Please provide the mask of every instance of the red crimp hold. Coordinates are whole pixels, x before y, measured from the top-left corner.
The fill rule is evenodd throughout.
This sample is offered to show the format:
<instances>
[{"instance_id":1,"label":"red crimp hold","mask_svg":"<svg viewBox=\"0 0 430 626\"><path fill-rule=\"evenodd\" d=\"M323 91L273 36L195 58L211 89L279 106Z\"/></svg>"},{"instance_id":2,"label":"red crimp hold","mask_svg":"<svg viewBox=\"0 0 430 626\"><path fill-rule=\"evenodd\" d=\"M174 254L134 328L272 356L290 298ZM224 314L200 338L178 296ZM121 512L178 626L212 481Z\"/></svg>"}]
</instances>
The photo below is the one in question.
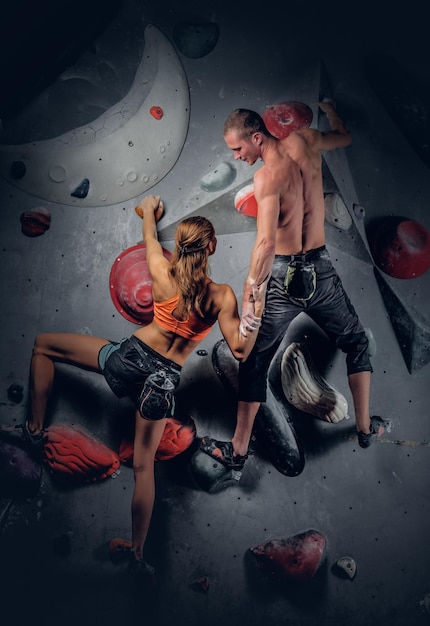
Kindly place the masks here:
<instances>
[{"instance_id":1,"label":"red crimp hold","mask_svg":"<svg viewBox=\"0 0 430 626\"><path fill-rule=\"evenodd\" d=\"M157 106L152 106L150 109L150 113L156 120L160 120L163 116L163 110L161 107Z\"/></svg>"},{"instance_id":2,"label":"red crimp hold","mask_svg":"<svg viewBox=\"0 0 430 626\"><path fill-rule=\"evenodd\" d=\"M196 590L204 592L207 592L209 588L209 580L207 576L202 576L197 579L192 583L192 587Z\"/></svg>"}]
</instances>

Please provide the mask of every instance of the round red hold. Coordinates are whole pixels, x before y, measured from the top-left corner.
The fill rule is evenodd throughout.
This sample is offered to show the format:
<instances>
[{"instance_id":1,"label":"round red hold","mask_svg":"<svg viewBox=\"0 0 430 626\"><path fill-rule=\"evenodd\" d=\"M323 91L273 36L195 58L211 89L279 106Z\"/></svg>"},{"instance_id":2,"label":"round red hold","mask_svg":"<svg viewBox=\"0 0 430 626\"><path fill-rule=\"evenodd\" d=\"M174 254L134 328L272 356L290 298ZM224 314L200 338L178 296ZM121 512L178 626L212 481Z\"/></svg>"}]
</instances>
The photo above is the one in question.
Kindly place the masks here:
<instances>
[{"instance_id":1,"label":"round red hold","mask_svg":"<svg viewBox=\"0 0 430 626\"><path fill-rule=\"evenodd\" d=\"M269 132L275 137L279 139L285 138L292 132L301 129L309 127L312 122L313 116L311 108L307 105L303 103L294 101L287 101L268 106L262 114L263 120Z\"/></svg>"},{"instance_id":2,"label":"round red hold","mask_svg":"<svg viewBox=\"0 0 430 626\"><path fill-rule=\"evenodd\" d=\"M416 221L401 217L390 216L380 220L377 225L369 229L369 241L375 264L383 271L390 276L401 279L409 279L418 277L425 273L430 267L430 232L421 224Z\"/></svg>"},{"instance_id":3,"label":"round red hold","mask_svg":"<svg viewBox=\"0 0 430 626\"><path fill-rule=\"evenodd\" d=\"M152 106L150 109L150 113L156 120L160 120L163 116L163 110L161 107L157 106Z\"/></svg>"},{"instance_id":4,"label":"round red hold","mask_svg":"<svg viewBox=\"0 0 430 626\"><path fill-rule=\"evenodd\" d=\"M152 281L146 261L146 244L139 244L123 251L116 259L111 269L110 276L110 291L112 300L116 308L124 318L135 324L144 325L152 321L153 313ZM163 248L163 255L170 260L171 253Z\"/></svg>"}]
</instances>

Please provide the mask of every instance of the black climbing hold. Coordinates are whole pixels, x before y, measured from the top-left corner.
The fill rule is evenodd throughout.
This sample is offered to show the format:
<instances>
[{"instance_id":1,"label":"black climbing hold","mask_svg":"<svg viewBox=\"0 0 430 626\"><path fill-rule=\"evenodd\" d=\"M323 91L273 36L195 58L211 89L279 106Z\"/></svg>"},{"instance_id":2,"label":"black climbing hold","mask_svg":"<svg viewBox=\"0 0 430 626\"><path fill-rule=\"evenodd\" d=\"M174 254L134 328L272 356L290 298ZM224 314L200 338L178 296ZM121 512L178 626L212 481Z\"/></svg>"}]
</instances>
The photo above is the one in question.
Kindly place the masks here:
<instances>
[{"instance_id":1,"label":"black climbing hold","mask_svg":"<svg viewBox=\"0 0 430 626\"><path fill-rule=\"evenodd\" d=\"M9 401L16 403L18 403L22 401L23 397L23 387L16 383L14 383L8 387L7 393Z\"/></svg>"},{"instance_id":2,"label":"black climbing hold","mask_svg":"<svg viewBox=\"0 0 430 626\"><path fill-rule=\"evenodd\" d=\"M87 178L83 179L79 186L70 194L73 196L79 198L85 198L88 194L90 184L89 180Z\"/></svg>"},{"instance_id":3,"label":"black climbing hold","mask_svg":"<svg viewBox=\"0 0 430 626\"><path fill-rule=\"evenodd\" d=\"M16 179L20 179L24 177L26 173L26 168L25 164L21 161L14 161L11 166L10 173L11 178Z\"/></svg>"},{"instance_id":4,"label":"black climbing hold","mask_svg":"<svg viewBox=\"0 0 430 626\"><path fill-rule=\"evenodd\" d=\"M200 356L207 356L208 352L204 349L199 349L198 351L197 349L197 354Z\"/></svg>"},{"instance_id":5,"label":"black climbing hold","mask_svg":"<svg viewBox=\"0 0 430 626\"><path fill-rule=\"evenodd\" d=\"M0 440L0 497L25 498L36 496L40 488L42 472L42 462L32 458L28 452L21 448Z\"/></svg>"},{"instance_id":6,"label":"black climbing hold","mask_svg":"<svg viewBox=\"0 0 430 626\"><path fill-rule=\"evenodd\" d=\"M187 23L180 23L175 27L173 36L175 43L180 51L186 56L190 58L200 58L210 53L215 47L218 41L219 35L219 28L217 24L213 23L201 23L197 24Z\"/></svg>"}]
</instances>

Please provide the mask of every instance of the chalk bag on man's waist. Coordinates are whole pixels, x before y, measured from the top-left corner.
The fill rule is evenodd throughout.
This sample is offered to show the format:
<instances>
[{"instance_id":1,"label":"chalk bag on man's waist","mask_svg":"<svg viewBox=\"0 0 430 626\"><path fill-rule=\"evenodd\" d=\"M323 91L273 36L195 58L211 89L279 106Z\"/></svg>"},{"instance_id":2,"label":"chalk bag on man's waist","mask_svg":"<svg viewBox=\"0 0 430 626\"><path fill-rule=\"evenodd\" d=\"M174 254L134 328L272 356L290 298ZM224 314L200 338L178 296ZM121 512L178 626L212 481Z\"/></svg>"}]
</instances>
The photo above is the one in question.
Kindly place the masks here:
<instances>
[{"instance_id":1,"label":"chalk bag on man's waist","mask_svg":"<svg viewBox=\"0 0 430 626\"><path fill-rule=\"evenodd\" d=\"M298 260L290 261L284 281L285 291L287 295L295 299L304 301L308 300L314 295L316 287L316 275L314 263Z\"/></svg>"}]
</instances>

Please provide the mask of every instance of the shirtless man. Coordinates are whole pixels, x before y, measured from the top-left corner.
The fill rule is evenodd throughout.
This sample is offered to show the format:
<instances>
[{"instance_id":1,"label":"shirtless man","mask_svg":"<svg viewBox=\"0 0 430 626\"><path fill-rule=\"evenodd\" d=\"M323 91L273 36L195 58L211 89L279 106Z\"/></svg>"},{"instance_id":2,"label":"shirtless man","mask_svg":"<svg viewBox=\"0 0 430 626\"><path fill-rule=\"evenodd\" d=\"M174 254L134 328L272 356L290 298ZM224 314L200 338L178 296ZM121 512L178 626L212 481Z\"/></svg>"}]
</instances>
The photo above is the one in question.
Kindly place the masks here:
<instances>
[{"instance_id":1,"label":"shirtless man","mask_svg":"<svg viewBox=\"0 0 430 626\"><path fill-rule=\"evenodd\" d=\"M348 146L352 140L347 128L337 113L333 101L316 102L327 117L332 130L323 132L308 128L293 132L286 138L279 140L268 132L260 115L254 111L239 109L232 112L225 122L223 134L227 147L232 150L235 160L242 160L252 166L261 158L264 164L254 175L254 192L258 207L257 234L252 251L248 277L244 286L242 305L242 326L246 330L249 319L252 323L253 303L251 285L263 285L269 278L262 326L254 348L249 358L239 369L239 399L236 428L231 442L219 441L203 436L200 448L232 469L241 470L246 460L255 417L260 406L266 399L267 374L271 361L291 322L301 311L305 311L326 333L346 355L348 379L353 399L359 445L365 449L382 433L389 423L377 416L370 417L369 407L370 397L371 366L368 355L368 338L332 264L325 246L324 222L325 218L321 152Z\"/></svg>"}]
</instances>

